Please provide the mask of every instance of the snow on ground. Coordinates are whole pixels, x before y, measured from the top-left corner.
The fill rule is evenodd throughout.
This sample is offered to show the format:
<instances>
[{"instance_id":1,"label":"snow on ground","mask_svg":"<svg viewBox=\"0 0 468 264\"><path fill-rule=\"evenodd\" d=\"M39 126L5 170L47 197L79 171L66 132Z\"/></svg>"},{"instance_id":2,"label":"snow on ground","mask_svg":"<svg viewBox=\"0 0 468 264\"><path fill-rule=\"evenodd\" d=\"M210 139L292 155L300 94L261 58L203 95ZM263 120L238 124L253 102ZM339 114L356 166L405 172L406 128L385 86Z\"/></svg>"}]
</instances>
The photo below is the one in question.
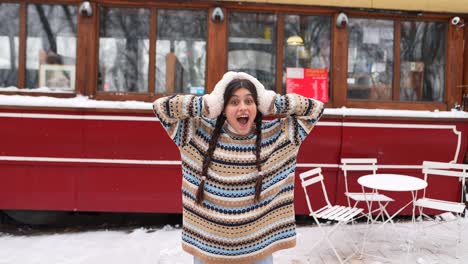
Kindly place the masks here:
<instances>
[{"instance_id":1,"label":"snow on ground","mask_svg":"<svg viewBox=\"0 0 468 264\"><path fill-rule=\"evenodd\" d=\"M149 264L192 264L193 258L181 249L181 230L179 226L173 227L168 225L159 229L141 228L119 231L95 231L34 235L22 235L0 234L0 264L100 264L109 263L118 264L122 263ZM350 259L349 263L381 264L386 263L417 263L421 264L434 263L468 263L468 248L466 244L468 237L467 228L464 228L461 258L455 259L454 241L446 239L446 243L439 239L421 239L417 241L421 236L417 234L411 223L399 223L394 227L389 224L379 231L369 233L370 242L365 246L368 254L360 258L356 256ZM274 264L339 263L325 242L320 243L317 247L313 248L314 243L320 238L321 232L317 226L306 226L297 228L297 245L294 249L283 250L274 254ZM343 255L349 255L353 252L351 246L347 242L350 237L357 241L362 241L367 226L363 224L349 226L333 235L332 240ZM446 234L446 229L441 229L430 234ZM462 225L468 228L468 221L464 219ZM420 248L414 247L418 241ZM407 251L409 245L414 248ZM374 258L370 254L380 256Z\"/></svg>"},{"instance_id":2,"label":"snow on ground","mask_svg":"<svg viewBox=\"0 0 468 264\"><path fill-rule=\"evenodd\" d=\"M39 235L26 236L4 235L0 236L0 264L37 264L41 263L56 264L69 264L84 263L88 264L121 263L168 263L191 263L191 257L182 251L180 244L181 230L168 226L162 229L153 231L145 228L138 228L129 232L123 231L94 231L74 233ZM164 262L167 258L171 262Z\"/></svg>"}]
</instances>

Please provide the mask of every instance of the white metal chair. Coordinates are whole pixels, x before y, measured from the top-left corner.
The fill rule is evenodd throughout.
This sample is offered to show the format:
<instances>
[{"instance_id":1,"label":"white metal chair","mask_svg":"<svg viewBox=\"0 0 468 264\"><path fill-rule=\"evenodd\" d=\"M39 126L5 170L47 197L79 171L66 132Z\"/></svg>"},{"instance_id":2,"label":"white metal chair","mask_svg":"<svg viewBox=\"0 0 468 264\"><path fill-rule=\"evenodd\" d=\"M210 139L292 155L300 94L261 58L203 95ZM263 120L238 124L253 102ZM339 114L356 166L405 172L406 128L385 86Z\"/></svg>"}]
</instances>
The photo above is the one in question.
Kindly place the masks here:
<instances>
[{"instance_id":1,"label":"white metal chair","mask_svg":"<svg viewBox=\"0 0 468 264\"><path fill-rule=\"evenodd\" d=\"M423 168L424 180L428 181L428 185L423 193L423 197L417 200L414 205L419 212L419 220L421 221L425 218L434 221L435 225L451 222L455 219L457 222L457 248L456 257L458 257L458 249L461 243L461 236L462 228L461 217L464 212L466 207L464 203L463 190L465 181L468 177L468 164L460 164L439 162L427 161L423 161ZM429 180L429 175L432 180L432 178L441 177L457 177L461 183L460 196L460 202L448 201L446 200L430 198L427 192L428 187L432 193L436 192L438 186L431 185ZM453 217L453 220L446 217L443 219L438 219L425 214L423 210L426 209L435 209L444 212ZM413 218L415 217L416 209L413 212ZM433 224L427 227L435 226Z\"/></svg>"},{"instance_id":2,"label":"white metal chair","mask_svg":"<svg viewBox=\"0 0 468 264\"><path fill-rule=\"evenodd\" d=\"M344 158L340 160L342 164L341 166L345 179L345 195L347 199L348 206L352 207L356 207L360 202L365 202L367 206L368 212L367 216L369 220L373 222L380 217L384 220L383 218L386 217L390 218L390 217L386 209L387 205L394 200L386 195L380 194L376 192L366 193L362 187L361 192L350 192L349 187L349 181L350 181L348 173L350 171L370 172L375 175L377 170L377 159L373 158ZM379 208L372 210L374 203L378 204ZM372 213L378 212L375 218L372 217ZM351 203L351 200L354 201L354 204Z\"/></svg>"},{"instance_id":3,"label":"white metal chair","mask_svg":"<svg viewBox=\"0 0 468 264\"><path fill-rule=\"evenodd\" d=\"M323 235L322 239L318 240L313 247L314 247L324 239L325 239L338 259L341 264L345 262L350 258L343 259L337 251L333 243L330 239L330 236L336 231L338 227L353 221L362 213L363 209L359 208L343 206L333 205L329 201L324 182L324 178L321 171L321 168L317 168L301 173L300 176L308 207L310 213ZM316 183L321 183L323 197L326 203L325 206L315 211L313 209L311 203L312 197L309 195L307 187L308 187ZM320 223L319 219L322 219L335 222L335 224L329 231L325 231ZM314 196L315 201L320 197ZM350 257L356 253L354 252Z\"/></svg>"}]
</instances>

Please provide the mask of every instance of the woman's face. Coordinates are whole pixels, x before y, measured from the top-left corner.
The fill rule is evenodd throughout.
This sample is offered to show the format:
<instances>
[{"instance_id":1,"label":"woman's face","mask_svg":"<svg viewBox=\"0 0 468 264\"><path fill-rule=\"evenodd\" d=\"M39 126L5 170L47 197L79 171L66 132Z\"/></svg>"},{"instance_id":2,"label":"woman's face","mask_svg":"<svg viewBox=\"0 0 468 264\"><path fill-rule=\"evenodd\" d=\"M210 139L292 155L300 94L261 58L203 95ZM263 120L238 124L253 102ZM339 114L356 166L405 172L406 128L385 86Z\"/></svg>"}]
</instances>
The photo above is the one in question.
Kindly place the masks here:
<instances>
[{"instance_id":1,"label":"woman's face","mask_svg":"<svg viewBox=\"0 0 468 264\"><path fill-rule=\"evenodd\" d=\"M257 112L257 107L254 99L251 93L248 89L244 88L238 88L233 94L228 101L225 107L224 111L228 124L234 129L237 134L242 135L246 135L250 133L252 129Z\"/></svg>"}]
</instances>

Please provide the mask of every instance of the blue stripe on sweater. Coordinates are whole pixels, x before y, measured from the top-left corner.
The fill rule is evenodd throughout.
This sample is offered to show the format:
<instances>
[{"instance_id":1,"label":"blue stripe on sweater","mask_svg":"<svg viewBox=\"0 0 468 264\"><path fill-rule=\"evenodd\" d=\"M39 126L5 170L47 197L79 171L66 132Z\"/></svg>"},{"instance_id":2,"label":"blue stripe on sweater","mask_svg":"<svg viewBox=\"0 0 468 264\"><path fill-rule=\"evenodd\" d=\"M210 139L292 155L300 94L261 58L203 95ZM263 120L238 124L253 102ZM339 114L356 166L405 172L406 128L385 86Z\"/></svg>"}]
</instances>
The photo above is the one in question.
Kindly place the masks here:
<instances>
[{"instance_id":1,"label":"blue stripe on sweater","mask_svg":"<svg viewBox=\"0 0 468 264\"><path fill-rule=\"evenodd\" d=\"M195 101L196 106L195 107L195 108L197 112L197 116L202 114L202 107L203 97L201 96L196 99L199 99Z\"/></svg>"},{"instance_id":2,"label":"blue stripe on sweater","mask_svg":"<svg viewBox=\"0 0 468 264\"><path fill-rule=\"evenodd\" d=\"M205 185L205 191L219 196L226 197L233 197L231 198L239 197L243 197L255 194L255 187L253 186L245 189L235 190L226 190L215 187L209 183L209 180ZM296 166L292 166L274 176L271 180L266 183L262 185L262 190L264 190L284 179L289 175L294 172ZM183 170L183 175L184 179L193 184L198 186L200 184L201 180L197 177L186 170Z\"/></svg>"},{"instance_id":3,"label":"blue stripe on sweater","mask_svg":"<svg viewBox=\"0 0 468 264\"><path fill-rule=\"evenodd\" d=\"M207 201L203 201L203 205L211 209L221 213L237 215L246 213L259 208L259 207L263 207L269 204L279 195L285 192L292 191L295 185L291 184L290 185L286 185L277 193L257 203L247 206L234 208L232 207L224 207L211 203ZM195 200L196 196L188 191L187 189L183 188L182 190L183 194L192 199Z\"/></svg>"}]
</instances>

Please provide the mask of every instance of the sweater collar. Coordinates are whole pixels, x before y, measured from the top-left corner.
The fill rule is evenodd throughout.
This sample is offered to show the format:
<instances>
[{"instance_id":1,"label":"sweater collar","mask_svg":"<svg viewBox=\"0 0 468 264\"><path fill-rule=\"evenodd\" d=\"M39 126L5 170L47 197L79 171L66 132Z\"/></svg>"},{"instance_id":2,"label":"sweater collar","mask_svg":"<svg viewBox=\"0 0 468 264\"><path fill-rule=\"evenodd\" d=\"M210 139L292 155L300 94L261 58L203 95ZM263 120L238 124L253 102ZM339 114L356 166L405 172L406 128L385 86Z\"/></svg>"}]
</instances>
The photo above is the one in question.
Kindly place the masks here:
<instances>
[{"instance_id":1,"label":"sweater collar","mask_svg":"<svg viewBox=\"0 0 468 264\"><path fill-rule=\"evenodd\" d=\"M255 127L253 127L250 133L246 135L241 135L239 134L230 126L228 122L225 122L225 123L222 128L223 132L230 136L231 138L239 140L252 139L255 135Z\"/></svg>"}]
</instances>

